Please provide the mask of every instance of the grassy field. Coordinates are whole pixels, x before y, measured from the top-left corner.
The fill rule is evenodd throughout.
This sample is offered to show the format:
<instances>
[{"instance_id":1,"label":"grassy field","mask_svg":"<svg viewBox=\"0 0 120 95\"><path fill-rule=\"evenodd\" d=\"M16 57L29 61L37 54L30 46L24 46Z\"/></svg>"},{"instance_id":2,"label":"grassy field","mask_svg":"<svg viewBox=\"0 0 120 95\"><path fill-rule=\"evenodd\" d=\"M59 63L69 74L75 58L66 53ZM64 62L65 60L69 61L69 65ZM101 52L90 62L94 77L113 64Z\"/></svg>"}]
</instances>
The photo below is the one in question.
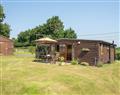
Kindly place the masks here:
<instances>
[{"instance_id":1,"label":"grassy field","mask_svg":"<svg viewBox=\"0 0 120 95\"><path fill-rule=\"evenodd\" d=\"M107 64L100 68L88 66L72 65L66 65L60 66L53 64L45 64L41 63L33 62L34 58L29 56L21 57L23 56L10 56L4 57L6 56L1 56L0 64L1 72L1 85L0 83L1 89L1 95L120 95L120 77L119 73L120 69L120 62L118 61L117 61L112 64L107 65Z\"/></svg>"}]
</instances>

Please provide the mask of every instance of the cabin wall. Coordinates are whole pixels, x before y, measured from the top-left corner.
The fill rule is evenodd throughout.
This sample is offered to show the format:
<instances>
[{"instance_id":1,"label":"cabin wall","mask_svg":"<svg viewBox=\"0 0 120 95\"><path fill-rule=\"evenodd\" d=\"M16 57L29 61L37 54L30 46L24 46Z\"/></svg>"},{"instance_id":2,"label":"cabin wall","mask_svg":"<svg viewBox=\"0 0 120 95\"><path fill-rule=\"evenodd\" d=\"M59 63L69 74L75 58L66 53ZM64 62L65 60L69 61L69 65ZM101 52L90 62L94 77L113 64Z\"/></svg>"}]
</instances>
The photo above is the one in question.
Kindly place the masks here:
<instances>
[{"instance_id":1,"label":"cabin wall","mask_svg":"<svg viewBox=\"0 0 120 95\"><path fill-rule=\"evenodd\" d=\"M103 62L104 63L109 63L114 61L115 59L115 50L114 46L103 44L99 44L99 61Z\"/></svg>"},{"instance_id":2,"label":"cabin wall","mask_svg":"<svg viewBox=\"0 0 120 95\"><path fill-rule=\"evenodd\" d=\"M110 55L111 53L110 58L111 59L110 62L113 62L115 59L115 47L111 46L110 51L111 52Z\"/></svg>"},{"instance_id":3,"label":"cabin wall","mask_svg":"<svg viewBox=\"0 0 120 95\"><path fill-rule=\"evenodd\" d=\"M56 44L59 45L59 50L60 56L64 57L66 62L67 60L68 62L67 58L67 45L74 45L72 44L77 42L75 41L64 41L66 40L62 41L64 40L60 41ZM72 51L71 52L72 54Z\"/></svg>"},{"instance_id":4,"label":"cabin wall","mask_svg":"<svg viewBox=\"0 0 120 95\"><path fill-rule=\"evenodd\" d=\"M110 49L109 45L101 44L99 44L99 61L105 63L109 63L110 61Z\"/></svg>"},{"instance_id":5,"label":"cabin wall","mask_svg":"<svg viewBox=\"0 0 120 95\"><path fill-rule=\"evenodd\" d=\"M80 41L80 44L78 45L76 45L75 50L75 57L81 61L82 62L87 62L91 65L95 65L97 63L99 55L98 52L98 44L96 42L86 41ZM82 51L83 48L86 48L90 50L88 51Z\"/></svg>"},{"instance_id":6,"label":"cabin wall","mask_svg":"<svg viewBox=\"0 0 120 95\"><path fill-rule=\"evenodd\" d=\"M58 41L59 46L60 45L63 45L63 47L60 47L60 51L59 51L61 56L63 56L67 62L67 45L72 45L72 59L74 59L74 58L79 60L81 62L87 62L91 65L95 65L99 62L107 63L111 62L115 60L115 49L114 45L113 45L106 43L102 42L104 43L100 43L99 41L83 40L62 40ZM86 48L90 50L88 51L82 51L83 48Z\"/></svg>"},{"instance_id":7,"label":"cabin wall","mask_svg":"<svg viewBox=\"0 0 120 95\"><path fill-rule=\"evenodd\" d=\"M65 59L67 62L66 57L67 59L67 45L72 45L73 50L72 48L73 52L74 50L74 54L72 52L72 56L73 54L75 59L77 59L82 62L87 62L91 65L95 65L97 63L99 55L98 52L98 43L90 41L86 41L72 40L68 41L70 40L65 41L67 40L61 40L63 41L59 41L59 45L64 45L64 47L60 47L60 55L66 58ZM91 51L89 51L85 52L87 51L82 51L82 48L87 48Z\"/></svg>"},{"instance_id":8,"label":"cabin wall","mask_svg":"<svg viewBox=\"0 0 120 95\"><path fill-rule=\"evenodd\" d=\"M67 61L71 61L72 59L76 59L80 61L81 62L87 62L91 65L95 65L99 62L102 61L100 62L106 63L114 61L115 55L115 50L114 45L113 45L109 43L100 41L88 40L71 40L73 39L69 40L65 39L63 40L58 40L57 44L56 42L56 47L58 47L58 46L60 47L55 50L60 53L58 54L66 59L64 60ZM87 49L87 51L86 51L82 49ZM38 50L37 53L39 53Z\"/></svg>"}]
</instances>

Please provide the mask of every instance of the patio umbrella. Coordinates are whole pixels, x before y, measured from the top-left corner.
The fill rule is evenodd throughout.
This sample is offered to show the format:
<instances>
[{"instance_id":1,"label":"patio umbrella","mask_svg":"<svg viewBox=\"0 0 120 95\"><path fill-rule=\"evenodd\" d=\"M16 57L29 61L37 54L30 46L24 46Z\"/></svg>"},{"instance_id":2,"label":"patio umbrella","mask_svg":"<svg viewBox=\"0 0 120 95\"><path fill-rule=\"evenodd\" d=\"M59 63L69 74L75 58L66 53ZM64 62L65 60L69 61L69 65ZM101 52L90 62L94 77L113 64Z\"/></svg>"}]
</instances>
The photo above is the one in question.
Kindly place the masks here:
<instances>
[{"instance_id":1,"label":"patio umbrella","mask_svg":"<svg viewBox=\"0 0 120 95\"><path fill-rule=\"evenodd\" d=\"M51 52L50 54L52 58L52 61L55 55L54 56L55 49L54 51L55 47L55 43L57 43L57 41L49 38L47 37L43 38L41 38L37 40L34 41L38 44L35 45L41 45L50 46L51 48ZM47 51L49 51L46 47L45 52L46 50L46 58L47 56L48 58L47 54L48 56ZM45 59L48 60L47 58Z\"/></svg>"},{"instance_id":2,"label":"patio umbrella","mask_svg":"<svg viewBox=\"0 0 120 95\"><path fill-rule=\"evenodd\" d=\"M35 40L37 43L48 44L56 43L57 41L49 38L47 37L43 38L41 38L37 40Z\"/></svg>"}]
</instances>

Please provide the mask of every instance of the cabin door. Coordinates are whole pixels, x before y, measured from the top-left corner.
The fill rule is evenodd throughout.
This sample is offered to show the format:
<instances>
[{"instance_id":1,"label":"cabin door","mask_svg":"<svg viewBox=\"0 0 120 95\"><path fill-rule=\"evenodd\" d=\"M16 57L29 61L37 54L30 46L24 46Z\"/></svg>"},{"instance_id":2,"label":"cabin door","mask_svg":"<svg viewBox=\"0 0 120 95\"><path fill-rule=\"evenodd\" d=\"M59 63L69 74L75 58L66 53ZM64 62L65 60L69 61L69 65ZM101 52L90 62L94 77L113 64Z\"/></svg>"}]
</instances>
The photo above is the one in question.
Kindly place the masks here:
<instances>
[{"instance_id":1,"label":"cabin door","mask_svg":"<svg viewBox=\"0 0 120 95\"><path fill-rule=\"evenodd\" d=\"M71 61L72 59L72 45L67 45L67 61Z\"/></svg>"}]
</instances>

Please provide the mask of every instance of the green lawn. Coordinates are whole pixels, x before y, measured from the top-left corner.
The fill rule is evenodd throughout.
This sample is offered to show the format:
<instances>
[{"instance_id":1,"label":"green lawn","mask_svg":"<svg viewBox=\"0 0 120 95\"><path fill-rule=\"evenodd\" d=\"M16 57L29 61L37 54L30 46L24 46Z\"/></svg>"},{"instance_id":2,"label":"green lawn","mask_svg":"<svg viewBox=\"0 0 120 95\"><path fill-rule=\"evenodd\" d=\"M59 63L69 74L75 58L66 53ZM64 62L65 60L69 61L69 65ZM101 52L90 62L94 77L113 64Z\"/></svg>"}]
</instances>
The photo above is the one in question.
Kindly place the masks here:
<instances>
[{"instance_id":1,"label":"green lawn","mask_svg":"<svg viewBox=\"0 0 120 95\"><path fill-rule=\"evenodd\" d=\"M20 56L10 56L4 57L6 56L0 56L1 57L0 61L1 71L2 76L1 77L1 83L0 85L2 89L1 90L2 95L120 95L120 78L119 74L120 68L120 62L118 61L114 62L113 64L105 65L104 66L99 68L95 67L88 66L72 65L66 65L60 66L53 64L46 64L33 62L34 58L29 56L24 57Z\"/></svg>"}]
</instances>

